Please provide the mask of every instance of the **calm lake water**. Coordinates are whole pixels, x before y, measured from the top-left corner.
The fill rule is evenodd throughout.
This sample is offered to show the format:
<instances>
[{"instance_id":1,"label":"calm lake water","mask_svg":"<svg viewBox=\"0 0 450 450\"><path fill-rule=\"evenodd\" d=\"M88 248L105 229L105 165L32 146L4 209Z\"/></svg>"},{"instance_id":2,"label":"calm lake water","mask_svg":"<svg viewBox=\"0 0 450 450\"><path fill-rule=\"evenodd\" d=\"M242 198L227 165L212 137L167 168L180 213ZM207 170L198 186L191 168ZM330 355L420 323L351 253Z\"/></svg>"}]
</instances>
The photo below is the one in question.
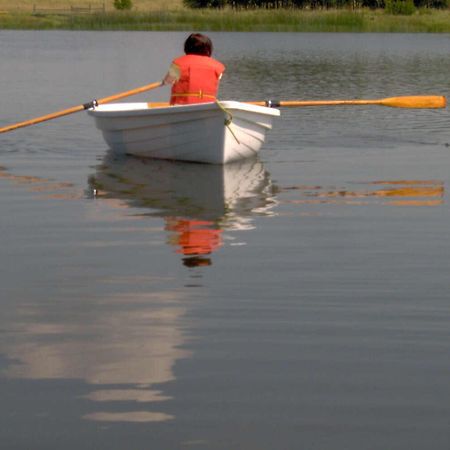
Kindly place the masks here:
<instances>
[{"instance_id":1,"label":"calm lake water","mask_svg":"<svg viewBox=\"0 0 450 450\"><path fill-rule=\"evenodd\" d=\"M417 110L357 106L283 109L258 159L225 167L113 158L87 114L81 113L0 135L0 448L7 450L231 449L448 450L450 446L449 322L450 304L450 110ZM212 33L217 57L228 66L221 87L221 98L235 100L373 98L420 94L450 95L450 35ZM0 31L0 127L161 80L172 58L180 53L186 33ZM132 98L159 101L169 98L166 88Z\"/></svg>"}]
</instances>

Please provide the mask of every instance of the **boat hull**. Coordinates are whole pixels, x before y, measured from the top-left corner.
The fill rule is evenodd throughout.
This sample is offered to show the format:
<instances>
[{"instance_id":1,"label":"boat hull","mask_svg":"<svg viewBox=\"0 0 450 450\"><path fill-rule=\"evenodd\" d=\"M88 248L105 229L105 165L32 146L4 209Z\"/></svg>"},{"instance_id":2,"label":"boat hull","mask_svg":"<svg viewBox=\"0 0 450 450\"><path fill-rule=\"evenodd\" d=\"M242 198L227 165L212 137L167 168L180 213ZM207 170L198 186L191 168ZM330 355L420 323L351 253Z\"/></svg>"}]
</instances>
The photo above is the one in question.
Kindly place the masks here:
<instances>
[{"instance_id":1,"label":"boat hull","mask_svg":"<svg viewBox=\"0 0 450 450\"><path fill-rule=\"evenodd\" d=\"M87 113L95 118L97 128L101 130L108 145L114 152L142 157L221 164L254 156L258 153L265 139L266 132L272 128L273 118L280 115L279 110L232 101L227 101L219 103L210 103L165 107L150 108L147 103L125 103L101 105Z\"/></svg>"}]
</instances>

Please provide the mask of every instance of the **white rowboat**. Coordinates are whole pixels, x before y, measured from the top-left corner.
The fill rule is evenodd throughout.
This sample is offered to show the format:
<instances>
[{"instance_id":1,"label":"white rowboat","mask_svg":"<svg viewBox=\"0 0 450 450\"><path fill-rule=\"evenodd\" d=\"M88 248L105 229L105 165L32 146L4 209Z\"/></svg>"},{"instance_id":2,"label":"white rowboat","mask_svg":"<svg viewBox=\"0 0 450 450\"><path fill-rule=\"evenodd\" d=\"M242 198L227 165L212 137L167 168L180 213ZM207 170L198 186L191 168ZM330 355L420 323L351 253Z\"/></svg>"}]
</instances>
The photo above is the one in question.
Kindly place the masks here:
<instances>
[{"instance_id":1,"label":"white rowboat","mask_svg":"<svg viewBox=\"0 0 450 450\"><path fill-rule=\"evenodd\" d=\"M254 156L258 153L265 139L266 132L272 128L272 120L281 114L278 109L232 101L223 101L219 103L207 103L161 107L151 107L146 103L120 103L99 105L88 111L89 115L95 118L97 128L102 131L105 141L114 152L142 157L198 162L216 164L222 164Z\"/></svg>"}]
</instances>

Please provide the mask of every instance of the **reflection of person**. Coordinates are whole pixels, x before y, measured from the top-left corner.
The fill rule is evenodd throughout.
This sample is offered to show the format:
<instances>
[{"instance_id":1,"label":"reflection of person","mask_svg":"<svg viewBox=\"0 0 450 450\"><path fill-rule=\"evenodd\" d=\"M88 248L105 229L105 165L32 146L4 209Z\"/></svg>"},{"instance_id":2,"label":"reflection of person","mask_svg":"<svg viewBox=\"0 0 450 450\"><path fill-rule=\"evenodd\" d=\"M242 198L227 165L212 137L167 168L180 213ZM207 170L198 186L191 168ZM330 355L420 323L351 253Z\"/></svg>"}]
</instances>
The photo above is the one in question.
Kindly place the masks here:
<instances>
[{"instance_id":1,"label":"reflection of person","mask_svg":"<svg viewBox=\"0 0 450 450\"><path fill-rule=\"evenodd\" d=\"M170 104L183 104L202 103L215 101L221 77L225 69L224 65L211 57L213 46L211 41L207 36L197 33L193 33L187 38L184 44L185 55L177 58L173 61L162 83L172 85Z\"/></svg>"},{"instance_id":2,"label":"reflection of person","mask_svg":"<svg viewBox=\"0 0 450 450\"><path fill-rule=\"evenodd\" d=\"M215 225L211 221L193 220L182 218L170 217L166 219L166 230L175 232L170 242L178 247L177 252L187 256L209 255L218 249L222 244L221 237L222 229L211 228Z\"/></svg>"}]
</instances>

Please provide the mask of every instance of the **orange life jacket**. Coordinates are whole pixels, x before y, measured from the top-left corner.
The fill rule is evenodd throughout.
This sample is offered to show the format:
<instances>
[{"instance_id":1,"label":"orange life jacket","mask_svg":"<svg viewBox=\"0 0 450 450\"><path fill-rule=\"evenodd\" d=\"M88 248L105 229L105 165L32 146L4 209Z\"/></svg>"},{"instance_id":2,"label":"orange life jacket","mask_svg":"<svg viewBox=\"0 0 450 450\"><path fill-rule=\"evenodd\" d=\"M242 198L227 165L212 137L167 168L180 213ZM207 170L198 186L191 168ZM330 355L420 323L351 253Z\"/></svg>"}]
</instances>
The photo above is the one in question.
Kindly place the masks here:
<instances>
[{"instance_id":1,"label":"orange life jacket","mask_svg":"<svg viewBox=\"0 0 450 450\"><path fill-rule=\"evenodd\" d=\"M180 79L172 85L170 104L186 104L210 102L216 100L220 77L225 69L224 65L211 57L191 54L177 58L173 62L180 68Z\"/></svg>"}]
</instances>

